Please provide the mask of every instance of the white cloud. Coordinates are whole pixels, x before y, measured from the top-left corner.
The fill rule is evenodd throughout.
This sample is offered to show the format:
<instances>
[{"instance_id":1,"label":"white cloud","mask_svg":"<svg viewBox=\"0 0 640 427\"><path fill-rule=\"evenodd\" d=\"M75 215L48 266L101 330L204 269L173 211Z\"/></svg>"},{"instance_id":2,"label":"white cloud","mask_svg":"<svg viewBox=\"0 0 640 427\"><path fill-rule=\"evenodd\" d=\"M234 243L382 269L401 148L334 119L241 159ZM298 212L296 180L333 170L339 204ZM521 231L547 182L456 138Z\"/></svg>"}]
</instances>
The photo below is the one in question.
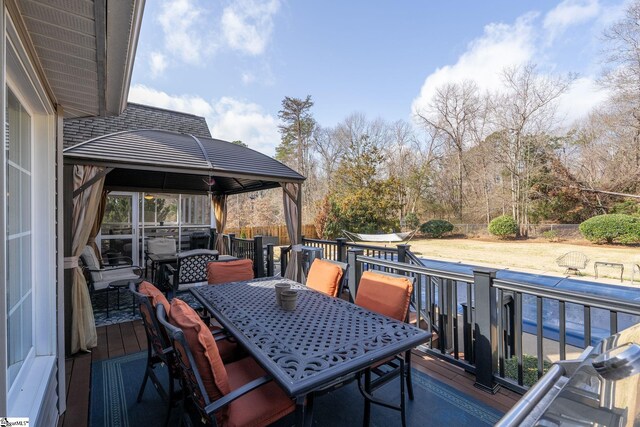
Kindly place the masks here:
<instances>
[{"instance_id":1,"label":"white cloud","mask_svg":"<svg viewBox=\"0 0 640 427\"><path fill-rule=\"evenodd\" d=\"M609 95L608 91L604 89L591 77L583 77L575 80L569 90L558 99L558 118L565 124L570 125L588 114L592 109L606 100Z\"/></svg>"},{"instance_id":2,"label":"white cloud","mask_svg":"<svg viewBox=\"0 0 640 427\"><path fill-rule=\"evenodd\" d=\"M157 90L141 84L136 84L130 88L128 101L148 105L204 116L208 118L213 116L214 109L211 104L199 96L183 95L178 96L170 95L165 92Z\"/></svg>"},{"instance_id":3,"label":"white cloud","mask_svg":"<svg viewBox=\"0 0 640 427\"><path fill-rule=\"evenodd\" d=\"M469 80L475 80L481 90L497 90L501 85L501 79L500 72L506 67L526 63L534 56L536 36L533 25L536 14L529 13L518 18L513 25L495 23L485 26L483 35L469 44L466 51L461 55L456 63L439 68L427 77L422 87L419 95L413 102L412 111L420 111L427 108L437 88L447 83Z\"/></svg>"},{"instance_id":4,"label":"white cloud","mask_svg":"<svg viewBox=\"0 0 640 427\"><path fill-rule=\"evenodd\" d=\"M553 57L554 37L570 27L592 21L594 27L600 27L606 8L601 8L597 0L565 0L546 14L542 20L534 13L528 13L521 16L512 24L495 23L485 26L483 35L472 41L454 64L442 67L427 76L419 94L413 101L412 112L426 109L437 88L447 83L473 79L481 90L495 91L502 89L501 71L506 67L532 62L541 65L541 70L554 70L558 66L548 59ZM574 81L568 92L561 96L558 102L558 118L567 125L589 113L593 108L607 98L607 92L598 87L595 76L587 75Z\"/></svg>"},{"instance_id":5,"label":"white cloud","mask_svg":"<svg viewBox=\"0 0 640 427\"><path fill-rule=\"evenodd\" d=\"M207 37L207 30L210 26L206 18L206 11L198 6L194 0L173 0L164 2L161 6L161 11L158 17L158 21L162 28L164 36L164 46L166 51L185 62L192 65L199 64L205 55L215 50L216 46L212 41L212 37Z\"/></svg>"},{"instance_id":6,"label":"white cloud","mask_svg":"<svg viewBox=\"0 0 640 427\"><path fill-rule=\"evenodd\" d=\"M269 41L273 28L273 19L278 10L280 5L279 0L269 0L265 1L257 0L237 0L223 10L221 21L223 34L224 39L230 48L252 55L260 55L264 52Z\"/></svg>"},{"instance_id":7,"label":"white cloud","mask_svg":"<svg viewBox=\"0 0 640 427\"><path fill-rule=\"evenodd\" d=\"M129 101L204 116L207 120L213 137L230 141L239 140L245 143L251 148L270 156L275 155L275 147L279 142L280 138L277 119L264 111L258 104L240 101L229 97L224 97L216 102L210 102L198 96L186 95L173 95L142 85L133 85L129 93Z\"/></svg>"},{"instance_id":8,"label":"white cloud","mask_svg":"<svg viewBox=\"0 0 640 427\"><path fill-rule=\"evenodd\" d=\"M216 8L219 3L208 0L163 0L155 20L159 25L162 32L162 47L149 55L149 65L152 78L159 77L171 65L182 63L201 66L221 49L226 49L254 56L263 55L270 41L274 26L274 18L280 7L280 0L230 0L222 10ZM246 85L258 80L254 74L244 73L241 80Z\"/></svg>"},{"instance_id":9,"label":"white cloud","mask_svg":"<svg viewBox=\"0 0 640 427\"><path fill-rule=\"evenodd\" d=\"M224 96L215 106L215 121L211 128L213 136L228 140L240 140L256 150L271 156L275 154L275 148L280 139L277 118L263 112L261 107L254 103L246 103Z\"/></svg>"},{"instance_id":10,"label":"white cloud","mask_svg":"<svg viewBox=\"0 0 640 427\"><path fill-rule=\"evenodd\" d=\"M167 63L166 56L159 52L153 52L150 54L149 61L151 70L151 74L154 78L162 74L167 67Z\"/></svg>"},{"instance_id":11,"label":"white cloud","mask_svg":"<svg viewBox=\"0 0 640 427\"><path fill-rule=\"evenodd\" d=\"M559 35L570 26L581 24L586 22L598 16L600 12L600 6L597 0L565 0L546 14L543 24L543 28L549 33L549 39L552 40Z\"/></svg>"}]
</instances>

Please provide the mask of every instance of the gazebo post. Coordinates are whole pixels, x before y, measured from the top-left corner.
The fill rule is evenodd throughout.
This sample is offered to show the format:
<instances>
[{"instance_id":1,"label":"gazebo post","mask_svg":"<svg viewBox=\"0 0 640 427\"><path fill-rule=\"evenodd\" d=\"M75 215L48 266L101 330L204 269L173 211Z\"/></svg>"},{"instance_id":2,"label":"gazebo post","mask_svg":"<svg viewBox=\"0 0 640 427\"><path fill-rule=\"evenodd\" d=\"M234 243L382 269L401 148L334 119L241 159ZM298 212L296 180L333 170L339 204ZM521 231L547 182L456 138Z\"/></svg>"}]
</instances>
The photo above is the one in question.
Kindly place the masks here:
<instances>
[{"instance_id":1,"label":"gazebo post","mask_svg":"<svg viewBox=\"0 0 640 427\"><path fill-rule=\"evenodd\" d=\"M297 183L298 191L296 203L298 212L297 225L297 240L301 245L303 244L302 237L303 233L302 232L302 183ZM298 276L296 277L296 281L302 283L303 279L302 274L303 276L302 261L302 256L299 256L298 259L299 266L298 271Z\"/></svg>"}]
</instances>

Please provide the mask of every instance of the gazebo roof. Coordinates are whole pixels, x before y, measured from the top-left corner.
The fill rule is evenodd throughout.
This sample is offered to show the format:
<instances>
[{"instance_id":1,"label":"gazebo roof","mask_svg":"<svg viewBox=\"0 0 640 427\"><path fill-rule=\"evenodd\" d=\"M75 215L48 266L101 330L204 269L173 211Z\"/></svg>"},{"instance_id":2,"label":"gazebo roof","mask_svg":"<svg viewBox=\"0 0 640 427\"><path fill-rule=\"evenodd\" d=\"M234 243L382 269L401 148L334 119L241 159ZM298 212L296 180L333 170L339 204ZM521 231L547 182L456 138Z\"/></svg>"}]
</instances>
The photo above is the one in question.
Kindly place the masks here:
<instances>
[{"instance_id":1,"label":"gazebo roof","mask_svg":"<svg viewBox=\"0 0 640 427\"><path fill-rule=\"evenodd\" d=\"M112 190L131 191L197 193L209 191L209 177L213 178L215 182L211 189L214 194L233 194L279 187L279 182L303 182L305 178L287 166L272 158L244 146L216 139L162 130L136 130L113 133L96 138L64 149L64 164L77 164L102 166L113 169L106 175L105 188Z\"/></svg>"}]
</instances>

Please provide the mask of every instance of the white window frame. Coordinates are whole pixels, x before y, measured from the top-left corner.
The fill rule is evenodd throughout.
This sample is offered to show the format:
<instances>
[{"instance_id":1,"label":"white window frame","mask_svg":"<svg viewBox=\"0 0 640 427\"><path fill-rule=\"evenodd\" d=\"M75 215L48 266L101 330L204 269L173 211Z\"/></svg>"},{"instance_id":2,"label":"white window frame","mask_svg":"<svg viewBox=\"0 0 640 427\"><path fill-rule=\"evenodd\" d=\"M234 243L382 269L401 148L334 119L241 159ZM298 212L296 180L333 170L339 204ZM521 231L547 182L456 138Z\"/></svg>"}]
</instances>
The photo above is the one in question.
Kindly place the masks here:
<instances>
[{"instance_id":1,"label":"white window frame","mask_svg":"<svg viewBox=\"0 0 640 427\"><path fill-rule=\"evenodd\" d=\"M10 88L31 116L32 138L31 166L32 176L31 183L32 259L33 347L28 359L23 364L10 389L6 372L7 360L7 334L6 325L0 336L0 362L2 366L0 377L0 415L29 417L33 423L37 422L44 406L50 404L51 384L56 379L57 355L57 320L56 291L57 287L56 202L56 113L32 63L22 40L2 2L0 14L0 27L2 38L0 53L5 65L0 71L2 102L0 123L5 124L6 87ZM0 199L0 227L4 242L0 255L2 270L0 277L0 289L4 289L0 296L0 314L5 320L7 315L6 298L6 257L7 239L5 198ZM6 152L2 149L0 155L2 188L6 187Z\"/></svg>"},{"instance_id":2,"label":"white window frame","mask_svg":"<svg viewBox=\"0 0 640 427\"><path fill-rule=\"evenodd\" d=\"M31 235L31 251L30 255L31 263L31 277L30 279L32 284L30 293L32 301L32 305L31 312L32 316L31 325L31 347L21 366L19 371L11 386L8 383L9 379L7 377L7 387L9 387L9 396L15 393L16 384L21 385L25 382L25 377L32 368L36 351L36 339L35 318L36 310L34 274L34 229L35 218L33 206L34 200L34 159L35 155L34 151L34 112L30 108L22 93L17 88L8 75L5 87L5 92L8 87L17 99L21 106L27 113L30 117L30 165L30 170L29 172L31 180L30 197L30 224L29 231ZM4 169L5 189L7 186L7 171ZM8 231L5 241L5 254L7 253ZM9 160L4 158L4 167L8 166ZM3 101L6 104L8 97L8 90ZM9 220L5 206L5 221ZM9 315L9 307L7 307L7 314L5 320Z\"/></svg>"}]
</instances>

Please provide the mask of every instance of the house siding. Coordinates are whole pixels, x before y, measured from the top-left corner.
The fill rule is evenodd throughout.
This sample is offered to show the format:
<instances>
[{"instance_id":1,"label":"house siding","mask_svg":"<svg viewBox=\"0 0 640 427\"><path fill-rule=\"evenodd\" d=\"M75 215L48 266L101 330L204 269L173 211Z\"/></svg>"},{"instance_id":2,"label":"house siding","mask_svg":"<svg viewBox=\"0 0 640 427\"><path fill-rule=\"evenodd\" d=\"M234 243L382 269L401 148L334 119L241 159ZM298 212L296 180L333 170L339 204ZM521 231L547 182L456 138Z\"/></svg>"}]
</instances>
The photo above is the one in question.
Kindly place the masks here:
<instances>
[{"instance_id":1,"label":"house siding","mask_svg":"<svg viewBox=\"0 0 640 427\"><path fill-rule=\"evenodd\" d=\"M56 218L58 191L56 182L59 173L56 159L62 148L62 138L57 137L58 116L49 92L45 89L46 83L40 78L43 74L37 59L33 57L34 50L23 26L19 8L14 1L0 0L0 31L3 36L0 49L0 122L2 129L3 146L6 146L6 89L8 84L19 96L31 115L31 171L30 190L32 247L31 252L32 325L31 354L20 369L20 373L9 389L7 378L7 351L8 347L7 318L7 257L8 235L6 225L6 198L0 198L0 231L4 244L0 246L0 316L5 327L0 329L0 362L5 368L0 370L0 417L29 417L32 426L56 426L60 411L58 395L64 396L64 371L60 372L58 365L58 343L57 298L59 258L57 253L59 229ZM6 190L7 163L6 150L2 150L0 164L0 189ZM59 373L63 379L60 390L58 378Z\"/></svg>"}]
</instances>

